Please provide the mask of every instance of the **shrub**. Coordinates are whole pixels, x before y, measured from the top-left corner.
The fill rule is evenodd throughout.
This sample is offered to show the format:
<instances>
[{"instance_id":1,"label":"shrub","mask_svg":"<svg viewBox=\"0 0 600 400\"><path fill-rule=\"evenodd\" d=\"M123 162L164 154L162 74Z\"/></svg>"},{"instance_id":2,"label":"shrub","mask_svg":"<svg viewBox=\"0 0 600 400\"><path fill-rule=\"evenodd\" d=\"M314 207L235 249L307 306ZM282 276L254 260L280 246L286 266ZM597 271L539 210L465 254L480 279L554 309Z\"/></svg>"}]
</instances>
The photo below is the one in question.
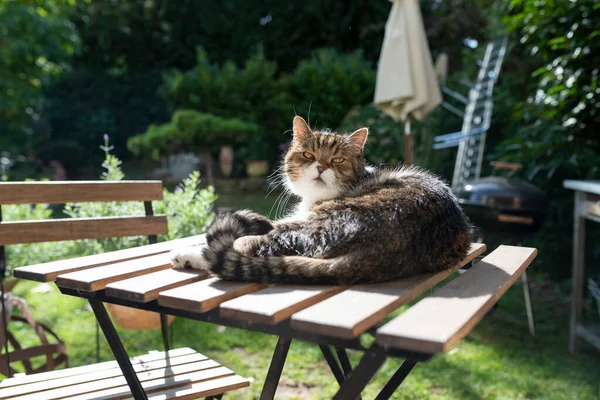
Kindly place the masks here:
<instances>
[{"instance_id":1,"label":"shrub","mask_svg":"<svg viewBox=\"0 0 600 400\"><path fill-rule=\"evenodd\" d=\"M128 142L128 148L136 155L145 154L162 155L185 150L196 150L204 152L209 152L221 146L240 143L247 139L249 134L257 132L257 125L233 118L222 118L211 114L201 113L194 110L180 110L175 112L170 123L157 126L152 124L145 133L132 137Z\"/></svg>"},{"instance_id":2,"label":"shrub","mask_svg":"<svg viewBox=\"0 0 600 400\"><path fill-rule=\"evenodd\" d=\"M256 123L260 128L257 135L266 138L277 138L281 132L281 122L284 115L289 114L281 111L289 106L276 75L277 71L277 64L266 59L260 49L246 60L243 67L239 68L231 61L227 61L220 67L212 63L203 49L197 49L197 64L190 70L185 72L174 70L164 74L160 93L172 110L181 109L191 109L228 118L238 118Z\"/></svg>"},{"instance_id":3,"label":"shrub","mask_svg":"<svg viewBox=\"0 0 600 400\"><path fill-rule=\"evenodd\" d=\"M318 125L337 129L345 116L355 105L362 105L372 102L374 93L376 74L360 51L348 54L342 54L333 49L322 49L315 52L311 58L302 61L290 77L290 88L296 112L301 115L307 116Z\"/></svg>"}]
</instances>

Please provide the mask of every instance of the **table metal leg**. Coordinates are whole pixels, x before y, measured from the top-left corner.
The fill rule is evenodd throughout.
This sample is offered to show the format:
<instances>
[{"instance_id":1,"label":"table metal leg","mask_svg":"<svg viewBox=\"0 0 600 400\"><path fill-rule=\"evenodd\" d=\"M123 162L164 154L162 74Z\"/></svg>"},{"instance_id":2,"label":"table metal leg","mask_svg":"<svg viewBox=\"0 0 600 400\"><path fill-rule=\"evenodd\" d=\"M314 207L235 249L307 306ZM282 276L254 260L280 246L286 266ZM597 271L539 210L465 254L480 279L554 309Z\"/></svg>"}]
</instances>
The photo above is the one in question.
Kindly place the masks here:
<instances>
[{"instance_id":1,"label":"table metal leg","mask_svg":"<svg viewBox=\"0 0 600 400\"><path fill-rule=\"evenodd\" d=\"M320 348L327 362L339 385L343 383L346 377L346 376L334 354L330 347L325 345L319 345Z\"/></svg>"},{"instance_id":2,"label":"table metal leg","mask_svg":"<svg viewBox=\"0 0 600 400\"><path fill-rule=\"evenodd\" d=\"M585 262L584 256L585 252L585 220L584 216L585 197L585 193L579 192L575 192L574 219L573 244L572 281L570 328L570 333L569 348L570 352L579 352L579 340L577 330L577 326L581 323L583 300L584 266Z\"/></svg>"},{"instance_id":3,"label":"table metal leg","mask_svg":"<svg viewBox=\"0 0 600 400\"><path fill-rule=\"evenodd\" d=\"M350 362L347 354L346 349L342 348L336 347L336 352L341 365L345 376L348 377L352 370L352 366Z\"/></svg>"},{"instance_id":4,"label":"table metal leg","mask_svg":"<svg viewBox=\"0 0 600 400\"><path fill-rule=\"evenodd\" d=\"M373 377L377 371L385 361L387 357L386 352L380 347L374 346L365 353L357 366L350 374L341 386L339 390L333 397L334 400L349 400L358 398L361 392Z\"/></svg>"},{"instance_id":5,"label":"table metal leg","mask_svg":"<svg viewBox=\"0 0 600 400\"><path fill-rule=\"evenodd\" d=\"M292 339L288 337L279 337L271 362L262 392L259 400L269 400L274 399L275 394L287 356Z\"/></svg>"},{"instance_id":6,"label":"table metal leg","mask_svg":"<svg viewBox=\"0 0 600 400\"><path fill-rule=\"evenodd\" d=\"M132 366L128 356L123 346L103 304L96 300L88 299L94 313L121 370L129 386L135 400L147 400L147 396Z\"/></svg>"},{"instance_id":7,"label":"table metal leg","mask_svg":"<svg viewBox=\"0 0 600 400\"><path fill-rule=\"evenodd\" d=\"M527 275L525 270L521 276L521 279L523 284L523 288L524 296L526 307L526 311L528 320L529 328L531 336L535 336L535 326L534 322L532 305L530 295L528 280Z\"/></svg>"},{"instance_id":8,"label":"table metal leg","mask_svg":"<svg viewBox=\"0 0 600 400\"><path fill-rule=\"evenodd\" d=\"M385 400L390 398L391 396L401 384L415 366L417 362L405 360L392 377L379 393L375 399L376 400Z\"/></svg>"}]
</instances>

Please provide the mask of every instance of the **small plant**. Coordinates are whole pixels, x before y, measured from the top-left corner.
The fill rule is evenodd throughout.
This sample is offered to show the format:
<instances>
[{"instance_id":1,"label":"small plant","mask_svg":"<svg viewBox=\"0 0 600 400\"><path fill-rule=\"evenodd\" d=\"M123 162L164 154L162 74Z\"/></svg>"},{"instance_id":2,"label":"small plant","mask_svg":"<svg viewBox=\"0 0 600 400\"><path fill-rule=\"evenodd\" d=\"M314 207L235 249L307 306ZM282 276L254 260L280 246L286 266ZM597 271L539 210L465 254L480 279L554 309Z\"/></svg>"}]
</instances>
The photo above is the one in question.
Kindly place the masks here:
<instances>
[{"instance_id":1,"label":"small plant","mask_svg":"<svg viewBox=\"0 0 600 400\"><path fill-rule=\"evenodd\" d=\"M159 242L203 233L214 218L212 210L216 196L213 187L200 189L200 173L194 172L188 178L183 180L173 193L164 188L163 201L152 202L155 213L168 215L169 233L159 236ZM12 270L17 267L111 251L148 244L147 237L130 237L28 244L7 246L7 275L12 275ZM125 215L132 216L142 216L146 214L142 202L105 202L103 203L77 203L67 204L63 211L69 217L76 218ZM27 205L15 205L3 207L3 216L6 221L16 221L50 219L53 213L47 204L37 204L33 206ZM121 168L121 161L111 153L113 147L109 145L109 137L104 135L104 144L101 148L105 154L101 179L106 181L123 180L125 176Z\"/></svg>"}]
</instances>

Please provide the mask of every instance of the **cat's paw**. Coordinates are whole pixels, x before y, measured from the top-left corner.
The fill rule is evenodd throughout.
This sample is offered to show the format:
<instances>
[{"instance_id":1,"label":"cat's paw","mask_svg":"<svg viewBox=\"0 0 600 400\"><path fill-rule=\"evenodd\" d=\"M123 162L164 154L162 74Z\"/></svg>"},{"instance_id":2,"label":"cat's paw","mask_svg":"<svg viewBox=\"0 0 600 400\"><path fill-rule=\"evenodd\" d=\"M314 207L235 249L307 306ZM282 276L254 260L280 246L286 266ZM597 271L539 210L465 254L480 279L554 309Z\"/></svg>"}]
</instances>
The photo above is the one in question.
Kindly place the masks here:
<instances>
[{"instance_id":1,"label":"cat's paw","mask_svg":"<svg viewBox=\"0 0 600 400\"><path fill-rule=\"evenodd\" d=\"M193 247L189 247L172 250L169 255L172 265L176 268L209 270L210 266L203 254L204 250L204 246L195 246Z\"/></svg>"},{"instance_id":2,"label":"cat's paw","mask_svg":"<svg viewBox=\"0 0 600 400\"><path fill-rule=\"evenodd\" d=\"M238 252L242 254L250 256L254 256L257 249L264 240L265 236L261 235L253 235L251 236L246 236L236 239L233 244L233 249Z\"/></svg>"}]
</instances>

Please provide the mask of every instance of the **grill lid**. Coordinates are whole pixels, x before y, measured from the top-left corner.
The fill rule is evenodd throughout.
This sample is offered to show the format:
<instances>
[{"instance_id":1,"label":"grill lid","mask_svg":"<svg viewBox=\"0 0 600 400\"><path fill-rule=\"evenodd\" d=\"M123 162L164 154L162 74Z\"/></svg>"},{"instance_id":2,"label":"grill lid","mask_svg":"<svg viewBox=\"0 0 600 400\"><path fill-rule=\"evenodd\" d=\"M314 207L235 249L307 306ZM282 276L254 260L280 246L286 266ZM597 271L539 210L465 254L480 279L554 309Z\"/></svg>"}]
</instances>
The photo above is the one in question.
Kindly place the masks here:
<instances>
[{"instance_id":1,"label":"grill lid","mask_svg":"<svg viewBox=\"0 0 600 400\"><path fill-rule=\"evenodd\" d=\"M501 211L529 211L539 214L544 214L548 207L548 199L544 192L537 187L519 178L501 177L494 177L492 176L468 182L461 188L456 193L460 203L466 205L481 206Z\"/></svg>"}]
</instances>

